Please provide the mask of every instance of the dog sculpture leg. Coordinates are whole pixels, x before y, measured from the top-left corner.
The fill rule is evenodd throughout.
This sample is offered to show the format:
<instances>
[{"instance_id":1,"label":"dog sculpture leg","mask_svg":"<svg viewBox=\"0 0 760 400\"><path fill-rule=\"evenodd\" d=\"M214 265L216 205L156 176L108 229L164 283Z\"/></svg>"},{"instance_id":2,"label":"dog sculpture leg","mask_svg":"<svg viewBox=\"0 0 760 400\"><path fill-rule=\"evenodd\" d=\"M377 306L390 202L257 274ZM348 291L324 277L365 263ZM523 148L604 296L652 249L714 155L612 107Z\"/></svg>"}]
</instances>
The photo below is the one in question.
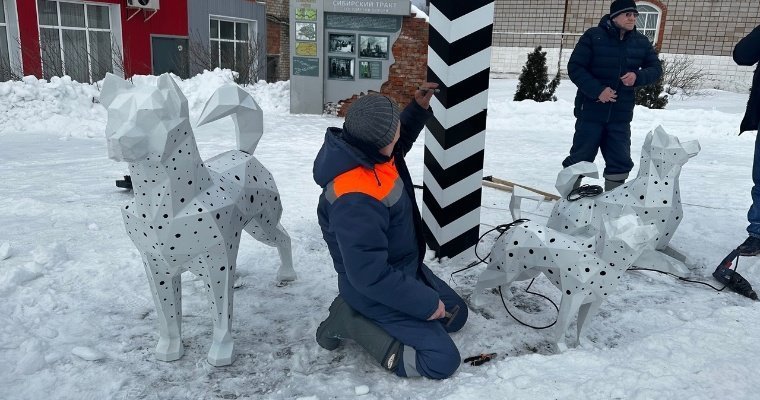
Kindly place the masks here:
<instances>
[{"instance_id":1,"label":"dog sculpture leg","mask_svg":"<svg viewBox=\"0 0 760 400\"><path fill-rule=\"evenodd\" d=\"M160 337L156 349L156 358L162 361L175 361L183 356L183 347L181 337L181 321L182 315L181 292L181 275L176 272L173 276L165 265L148 257L144 256L144 263L157 313Z\"/></svg>"},{"instance_id":2,"label":"dog sculpture leg","mask_svg":"<svg viewBox=\"0 0 760 400\"><path fill-rule=\"evenodd\" d=\"M297 275L294 269L292 260L291 243L291 238L279 222L275 228L265 229L258 225L254 219L244 229L257 240L269 246L276 247L278 251L281 262L281 266L278 270L277 279L280 281L292 281L296 279Z\"/></svg>"},{"instance_id":3,"label":"dog sculpture leg","mask_svg":"<svg viewBox=\"0 0 760 400\"><path fill-rule=\"evenodd\" d=\"M602 299L598 299L591 302L581 305L578 312L577 327L577 343L580 345L588 343L587 339L585 339L585 331L587 330L588 326L587 322L591 321L598 311L603 301Z\"/></svg>"},{"instance_id":4,"label":"dog sculpture leg","mask_svg":"<svg viewBox=\"0 0 760 400\"><path fill-rule=\"evenodd\" d=\"M207 264L208 276L204 277L204 281L207 285L207 290L211 304L211 311L213 315L213 338L207 359L210 364L216 366L223 366L231 364L233 360L234 343L231 334L231 318L233 314L233 284L235 268L235 262L237 255L237 242L232 249L216 249L211 251L208 258L202 262Z\"/></svg>"},{"instance_id":5,"label":"dog sculpture leg","mask_svg":"<svg viewBox=\"0 0 760 400\"><path fill-rule=\"evenodd\" d=\"M554 332L556 349L559 352L563 352L567 350L567 346L565 336L567 330L571 323L573 317L575 317L583 301L583 296L579 295L570 295L563 293L561 300L557 319Z\"/></svg>"}]
</instances>

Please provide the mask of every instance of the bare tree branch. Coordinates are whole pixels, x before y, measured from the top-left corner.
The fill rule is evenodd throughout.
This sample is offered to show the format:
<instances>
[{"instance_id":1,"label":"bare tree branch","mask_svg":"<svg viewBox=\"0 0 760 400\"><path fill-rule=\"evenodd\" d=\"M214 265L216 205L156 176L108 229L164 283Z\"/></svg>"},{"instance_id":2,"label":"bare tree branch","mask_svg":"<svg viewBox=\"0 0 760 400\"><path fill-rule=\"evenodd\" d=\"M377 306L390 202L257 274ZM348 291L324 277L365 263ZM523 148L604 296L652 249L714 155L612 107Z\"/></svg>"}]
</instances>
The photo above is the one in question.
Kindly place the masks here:
<instances>
[{"instance_id":1,"label":"bare tree branch","mask_svg":"<svg viewBox=\"0 0 760 400\"><path fill-rule=\"evenodd\" d=\"M702 88L708 75L703 69L696 66L694 59L686 55L677 55L666 60L662 60L663 74L665 87L665 91L670 95L676 95L680 90L683 95L688 96L694 95L697 90Z\"/></svg>"}]
</instances>

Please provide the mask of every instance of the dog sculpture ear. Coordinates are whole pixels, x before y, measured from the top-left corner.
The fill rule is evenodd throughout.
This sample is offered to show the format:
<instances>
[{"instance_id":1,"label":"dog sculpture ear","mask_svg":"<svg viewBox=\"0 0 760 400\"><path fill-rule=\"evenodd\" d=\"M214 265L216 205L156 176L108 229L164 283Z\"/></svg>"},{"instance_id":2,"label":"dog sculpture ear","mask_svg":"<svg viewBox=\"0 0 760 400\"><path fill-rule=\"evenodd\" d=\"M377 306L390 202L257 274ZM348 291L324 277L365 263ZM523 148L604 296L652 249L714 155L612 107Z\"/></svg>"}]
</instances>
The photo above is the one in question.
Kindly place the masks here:
<instances>
[{"instance_id":1,"label":"dog sculpture ear","mask_svg":"<svg viewBox=\"0 0 760 400\"><path fill-rule=\"evenodd\" d=\"M102 104L107 108L120 93L135 87L131 83L110 73L107 72L100 95L100 103Z\"/></svg>"},{"instance_id":2,"label":"dog sculpture ear","mask_svg":"<svg viewBox=\"0 0 760 400\"><path fill-rule=\"evenodd\" d=\"M167 95L167 99L175 104L177 108L180 117L189 117L189 110L187 100L179 87L171 76L167 73L160 75L158 82L158 88L162 90L166 90Z\"/></svg>"}]
</instances>

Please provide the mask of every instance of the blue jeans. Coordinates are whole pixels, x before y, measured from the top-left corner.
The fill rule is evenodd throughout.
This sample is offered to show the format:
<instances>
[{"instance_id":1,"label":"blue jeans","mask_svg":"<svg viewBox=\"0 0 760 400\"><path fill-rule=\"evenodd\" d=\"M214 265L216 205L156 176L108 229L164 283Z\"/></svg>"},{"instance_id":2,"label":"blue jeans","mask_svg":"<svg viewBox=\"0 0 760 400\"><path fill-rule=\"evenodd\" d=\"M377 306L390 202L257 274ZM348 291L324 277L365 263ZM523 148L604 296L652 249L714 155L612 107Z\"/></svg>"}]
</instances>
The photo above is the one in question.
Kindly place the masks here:
<instances>
[{"instance_id":1,"label":"blue jeans","mask_svg":"<svg viewBox=\"0 0 760 400\"><path fill-rule=\"evenodd\" d=\"M753 185L751 192L752 199L752 203L747 216L749 224L747 228L749 235L760 238L760 126L756 139L754 153L753 167L752 171Z\"/></svg>"}]
</instances>

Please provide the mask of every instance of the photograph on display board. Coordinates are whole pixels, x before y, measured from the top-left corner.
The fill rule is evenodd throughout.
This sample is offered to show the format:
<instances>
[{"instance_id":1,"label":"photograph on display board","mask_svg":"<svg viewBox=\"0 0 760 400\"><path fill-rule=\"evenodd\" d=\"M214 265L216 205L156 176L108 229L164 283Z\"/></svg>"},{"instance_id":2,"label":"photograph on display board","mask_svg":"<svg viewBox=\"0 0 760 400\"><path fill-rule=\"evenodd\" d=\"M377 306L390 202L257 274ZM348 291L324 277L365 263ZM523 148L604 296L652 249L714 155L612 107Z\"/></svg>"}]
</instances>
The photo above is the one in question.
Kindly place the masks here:
<instances>
[{"instance_id":1,"label":"photograph on display board","mask_svg":"<svg viewBox=\"0 0 760 400\"><path fill-rule=\"evenodd\" d=\"M311 23L297 22L295 28L296 36L296 40L307 41L316 41L317 35L316 27L316 23Z\"/></svg>"},{"instance_id":2,"label":"photograph on display board","mask_svg":"<svg viewBox=\"0 0 760 400\"><path fill-rule=\"evenodd\" d=\"M354 80L354 59L350 58L329 57L328 62L328 79L347 80Z\"/></svg>"},{"instance_id":3,"label":"photograph on display board","mask_svg":"<svg viewBox=\"0 0 760 400\"><path fill-rule=\"evenodd\" d=\"M359 77L363 79L382 79L381 72L382 62L378 61L359 61Z\"/></svg>"},{"instance_id":4,"label":"photograph on display board","mask_svg":"<svg viewBox=\"0 0 760 400\"><path fill-rule=\"evenodd\" d=\"M348 34L339 34L331 33L329 35L328 52L333 53L339 53L354 54L356 36Z\"/></svg>"},{"instance_id":5,"label":"photograph on display board","mask_svg":"<svg viewBox=\"0 0 760 400\"><path fill-rule=\"evenodd\" d=\"M316 21L317 17L317 10L310 8L297 8L295 14L296 21L297 20L312 21Z\"/></svg>"},{"instance_id":6,"label":"photograph on display board","mask_svg":"<svg viewBox=\"0 0 760 400\"><path fill-rule=\"evenodd\" d=\"M389 36L377 36L359 35L359 56L363 58L369 58L388 59L388 48Z\"/></svg>"}]
</instances>

